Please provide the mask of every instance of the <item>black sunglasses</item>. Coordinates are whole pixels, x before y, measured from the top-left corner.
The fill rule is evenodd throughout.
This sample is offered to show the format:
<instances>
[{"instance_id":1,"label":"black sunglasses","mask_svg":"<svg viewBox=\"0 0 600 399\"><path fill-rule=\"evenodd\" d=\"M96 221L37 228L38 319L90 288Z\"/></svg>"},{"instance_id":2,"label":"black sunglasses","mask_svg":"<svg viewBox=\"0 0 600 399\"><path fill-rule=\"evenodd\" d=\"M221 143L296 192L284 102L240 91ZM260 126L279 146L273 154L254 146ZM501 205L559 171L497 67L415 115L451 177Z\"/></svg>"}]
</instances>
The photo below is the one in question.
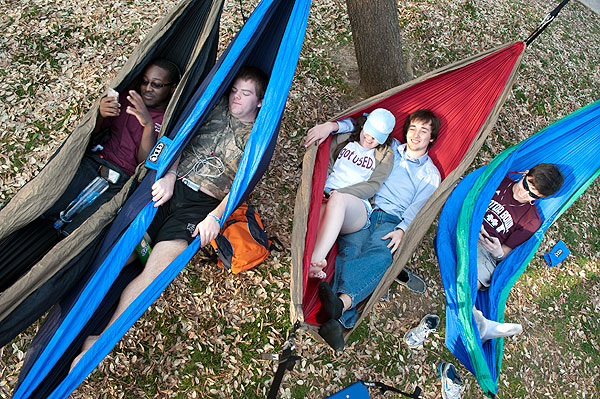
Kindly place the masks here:
<instances>
[{"instance_id":1,"label":"black sunglasses","mask_svg":"<svg viewBox=\"0 0 600 399\"><path fill-rule=\"evenodd\" d=\"M142 82L142 85L147 85L149 84L152 88L157 89L159 89L173 85L176 82L166 83L157 83L153 81L149 81L144 79Z\"/></svg>"},{"instance_id":2,"label":"black sunglasses","mask_svg":"<svg viewBox=\"0 0 600 399\"><path fill-rule=\"evenodd\" d=\"M527 181L528 174L526 174L523 178L523 186L530 196L535 199L540 199L541 197L537 195L532 192Z\"/></svg>"}]
</instances>

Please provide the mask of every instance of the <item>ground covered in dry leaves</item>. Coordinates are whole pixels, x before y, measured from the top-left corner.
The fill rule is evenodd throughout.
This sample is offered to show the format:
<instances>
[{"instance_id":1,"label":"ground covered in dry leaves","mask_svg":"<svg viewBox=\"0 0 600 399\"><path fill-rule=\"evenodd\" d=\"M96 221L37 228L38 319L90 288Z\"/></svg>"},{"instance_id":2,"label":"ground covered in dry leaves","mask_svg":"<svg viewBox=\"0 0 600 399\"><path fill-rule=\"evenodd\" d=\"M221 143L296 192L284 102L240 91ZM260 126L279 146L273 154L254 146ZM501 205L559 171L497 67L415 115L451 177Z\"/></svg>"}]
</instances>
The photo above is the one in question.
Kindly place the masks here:
<instances>
[{"instance_id":1,"label":"ground covered in dry leaves","mask_svg":"<svg viewBox=\"0 0 600 399\"><path fill-rule=\"evenodd\" d=\"M274 362L261 360L261 354L280 351L292 322L289 318L290 256L288 250L274 254L259 268L236 276L222 273L215 265L197 256L71 397L78 398L201 398L265 397L276 367ZM92 0L84 3L67 0L0 0L0 78L0 202L5 202L42 167L81 116L100 95L144 35L176 1ZM596 182L550 230L530 266L515 286L508 301L506 320L523 322L524 334L506 341L498 398L600 398L600 341L599 224L597 215L599 187ZM435 368L440 359L455 361L466 383L465 399L484 396L473 378L455 360L443 344L443 328L419 350L409 350L402 342L402 335L428 313L438 313L444 326L445 298L432 246L434 231L432 227L409 266L427 279L428 290L422 297L393 285L389 302L381 303L350 339L345 351L337 356L305 334L299 334L297 353L304 359L283 380L281 397L323 398L359 379L380 381L407 391L418 385L424 389L423 398L440 398L440 383ZM362 98L344 1L340 0L315 0L312 6L306 39L284 116L276 153L269 169L249 200L259 211L270 234L278 236L289 248L295 192L299 181L304 131ZM598 98L600 83L600 17L573 0L544 34L527 51L514 89L474 166L485 164L498 152ZM414 77L482 50L527 37L557 1L413 0L400 2L399 14L405 52ZM0 398L12 392L26 348L39 325L35 325L2 349L0 361ZM226 44L242 24L239 1L227 0L222 21L222 44ZM548 269L540 256L561 239L566 242L573 254L558 267ZM245 1L243 7L247 16L256 1Z\"/></svg>"}]
</instances>

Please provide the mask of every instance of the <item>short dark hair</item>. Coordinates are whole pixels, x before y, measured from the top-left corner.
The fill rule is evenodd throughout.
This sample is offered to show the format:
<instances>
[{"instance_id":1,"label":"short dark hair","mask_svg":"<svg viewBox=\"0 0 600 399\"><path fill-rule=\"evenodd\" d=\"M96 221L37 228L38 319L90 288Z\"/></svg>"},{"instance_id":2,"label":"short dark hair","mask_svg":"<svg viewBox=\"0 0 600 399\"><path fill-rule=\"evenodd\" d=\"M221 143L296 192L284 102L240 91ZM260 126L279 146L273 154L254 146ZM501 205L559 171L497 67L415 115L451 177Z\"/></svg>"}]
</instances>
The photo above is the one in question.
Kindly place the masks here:
<instances>
[{"instance_id":1,"label":"short dark hair","mask_svg":"<svg viewBox=\"0 0 600 399\"><path fill-rule=\"evenodd\" d=\"M179 67L173 62L167 59L163 58L157 58L152 61L148 66L156 66L163 69L167 71L167 78L169 79L169 83L176 83L176 84L180 81L181 77L181 73Z\"/></svg>"},{"instance_id":2,"label":"short dark hair","mask_svg":"<svg viewBox=\"0 0 600 399\"><path fill-rule=\"evenodd\" d=\"M259 68L251 66L242 66L238 72L235 79L250 80L254 83L257 96L261 101L264 97L269 78L267 74Z\"/></svg>"},{"instance_id":3,"label":"short dark hair","mask_svg":"<svg viewBox=\"0 0 600 399\"><path fill-rule=\"evenodd\" d=\"M531 179L531 183L543 197L547 197L552 195L558 191L562 187L564 180L563 174L555 164L547 163L541 163L531 168L525 178L530 175Z\"/></svg>"},{"instance_id":4,"label":"short dark hair","mask_svg":"<svg viewBox=\"0 0 600 399\"><path fill-rule=\"evenodd\" d=\"M426 123L429 122L431 123L431 141L428 147L429 148L434 144L438 137L441 125L441 121L435 114L433 111L426 109L420 109L415 111L408 116L405 121L403 129L403 136L405 143L407 140L407 132L410 126L413 121L421 121Z\"/></svg>"}]
</instances>

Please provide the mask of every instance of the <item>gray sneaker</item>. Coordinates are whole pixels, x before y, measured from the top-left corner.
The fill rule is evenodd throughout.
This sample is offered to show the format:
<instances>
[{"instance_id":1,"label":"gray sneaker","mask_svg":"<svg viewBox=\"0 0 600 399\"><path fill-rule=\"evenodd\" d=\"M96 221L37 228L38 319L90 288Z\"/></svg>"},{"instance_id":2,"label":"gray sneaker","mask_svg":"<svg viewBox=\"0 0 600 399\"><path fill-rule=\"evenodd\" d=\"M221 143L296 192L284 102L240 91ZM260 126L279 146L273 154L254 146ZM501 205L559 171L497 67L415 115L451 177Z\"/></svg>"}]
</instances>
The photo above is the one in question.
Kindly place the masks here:
<instances>
[{"instance_id":1,"label":"gray sneaker","mask_svg":"<svg viewBox=\"0 0 600 399\"><path fill-rule=\"evenodd\" d=\"M417 327L415 327L407 332L404 337L404 341L409 348L413 349L421 346L428 337L430 333L436 330L439 323L440 319L437 315L427 314L421 321Z\"/></svg>"},{"instance_id":2,"label":"gray sneaker","mask_svg":"<svg viewBox=\"0 0 600 399\"><path fill-rule=\"evenodd\" d=\"M450 363L442 361L438 366L438 370L441 380L442 385L441 390L443 399L461 399L461 395L464 389L462 381L454 365Z\"/></svg>"},{"instance_id":3,"label":"gray sneaker","mask_svg":"<svg viewBox=\"0 0 600 399\"><path fill-rule=\"evenodd\" d=\"M423 294L426 290L426 285L423 279L408 269L404 268L395 279L398 283L406 287L410 290L419 294Z\"/></svg>"}]
</instances>

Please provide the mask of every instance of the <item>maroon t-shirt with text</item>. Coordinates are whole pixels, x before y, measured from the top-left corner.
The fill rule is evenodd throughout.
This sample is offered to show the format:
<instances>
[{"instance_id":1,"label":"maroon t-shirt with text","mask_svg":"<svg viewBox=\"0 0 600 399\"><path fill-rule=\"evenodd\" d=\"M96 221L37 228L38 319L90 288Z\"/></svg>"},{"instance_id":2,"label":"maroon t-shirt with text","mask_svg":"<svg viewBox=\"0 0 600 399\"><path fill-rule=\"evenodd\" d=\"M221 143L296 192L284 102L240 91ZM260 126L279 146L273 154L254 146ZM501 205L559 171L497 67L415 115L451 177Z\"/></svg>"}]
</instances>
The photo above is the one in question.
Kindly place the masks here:
<instances>
[{"instance_id":1,"label":"maroon t-shirt with text","mask_svg":"<svg viewBox=\"0 0 600 399\"><path fill-rule=\"evenodd\" d=\"M515 182L506 176L501 183L487 208L484 218L483 225L488 234L499 239L501 243L513 249L530 238L541 225L541 219L535 205L528 202L522 203L514 199L513 194L513 186L520 183Z\"/></svg>"},{"instance_id":2,"label":"maroon t-shirt with text","mask_svg":"<svg viewBox=\"0 0 600 399\"><path fill-rule=\"evenodd\" d=\"M128 106L133 106L123 95L120 99L121 109L119 116L105 119L103 123L103 127L110 127L110 139L103 145L102 156L108 161L124 170L129 176L133 175L138 164L137 158L137 154L141 141L144 130L135 116L127 113L126 110ZM160 130L165 111L152 108L147 108L154 122L154 132L157 137Z\"/></svg>"}]
</instances>

